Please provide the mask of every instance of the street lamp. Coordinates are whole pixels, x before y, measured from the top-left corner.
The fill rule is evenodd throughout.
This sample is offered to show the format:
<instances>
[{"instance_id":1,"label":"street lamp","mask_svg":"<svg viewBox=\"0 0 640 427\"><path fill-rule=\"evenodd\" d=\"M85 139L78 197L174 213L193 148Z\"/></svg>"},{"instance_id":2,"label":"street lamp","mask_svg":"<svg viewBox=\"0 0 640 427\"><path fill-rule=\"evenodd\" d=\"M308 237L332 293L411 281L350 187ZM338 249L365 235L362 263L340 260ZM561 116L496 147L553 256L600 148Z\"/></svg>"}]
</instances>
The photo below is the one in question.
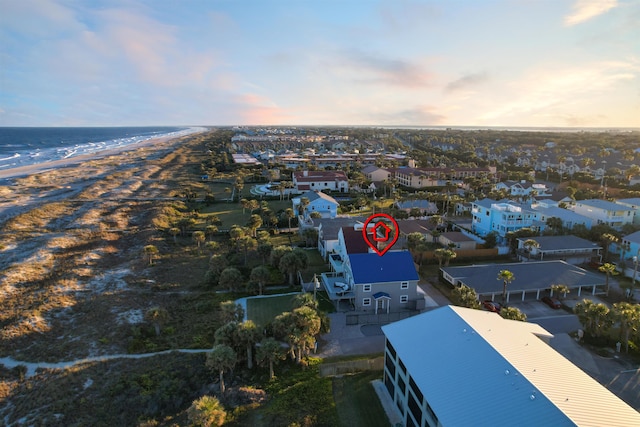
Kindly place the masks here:
<instances>
[{"instance_id":1,"label":"street lamp","mask_svg":"<svg viewBox=\"0 0 640 427\"><path fill-rule=\"evenodd\" d=\"M635 286L636 278L637 274L638 264L639 259L637 255L635 256L633 256L634 268L634 272L632 281L631 294L633 294L633 291ZM640 254L640 248L638 251L638 254Z\"/></svg>"},{"instance_id":2,"label":"street lamp","mask_svg":"<svg viewBox=\"0 0 640 427\"><path fill-rule=\"evenodd\" d=\"M314 300L317 300L317 290L320 286L320 283L315 273L313 278L314 294Z\"/></svg>"}]
</instances>

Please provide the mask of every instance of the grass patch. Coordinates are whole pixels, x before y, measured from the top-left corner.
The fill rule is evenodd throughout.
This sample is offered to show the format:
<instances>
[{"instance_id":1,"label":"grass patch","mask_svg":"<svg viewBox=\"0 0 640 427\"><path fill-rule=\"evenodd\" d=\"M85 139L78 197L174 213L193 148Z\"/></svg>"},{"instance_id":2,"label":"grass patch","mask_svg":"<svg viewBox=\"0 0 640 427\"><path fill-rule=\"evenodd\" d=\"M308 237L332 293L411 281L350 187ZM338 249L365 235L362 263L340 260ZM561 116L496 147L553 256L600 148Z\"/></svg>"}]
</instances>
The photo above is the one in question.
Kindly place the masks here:
<instances>
[{"instance_id":1,"label":"grass patch","mask_svg":"<svg viewBox=\"0 0 640 427\"><path fill-rule=\"evenodd\" d=\"M275 317L284 312L291 311L293 299L295 295L278 295L278 296L255 298L247 298L247 318L251 320L258 325L264 327L275 318Z\"/></svg>"},{"instance_id":2,"label":"grass patch","mask_svg":"<svg viewBox=\"0 0 640 427\"><path fill-rule=\"evenodd\" d=\"M237 425L252 425L257 427L266 426L297 426L334 427L340 424L333 395L331 378L320 378L318 371L318 359L311 359L309 366L303 367L290 365L289 369L281 373L279 377L267 385L266 390L271 398L268 404L252 413L250 423L247 419L238 421Z\"/></svg>"},{"instance_id":3,"label":"grass patch","mask_svg":"<svg viewBox=\"0 0 640 427\"><path fill-rule=\"evenodd\" d=\"M390 425L388 419L373 387L371 381L380 379L382 375L382 371L372 371L353 375L338 377L334 377L332 382L333 396L341 426L358 427L387 427Z\"/></svg>"}]
</instances>

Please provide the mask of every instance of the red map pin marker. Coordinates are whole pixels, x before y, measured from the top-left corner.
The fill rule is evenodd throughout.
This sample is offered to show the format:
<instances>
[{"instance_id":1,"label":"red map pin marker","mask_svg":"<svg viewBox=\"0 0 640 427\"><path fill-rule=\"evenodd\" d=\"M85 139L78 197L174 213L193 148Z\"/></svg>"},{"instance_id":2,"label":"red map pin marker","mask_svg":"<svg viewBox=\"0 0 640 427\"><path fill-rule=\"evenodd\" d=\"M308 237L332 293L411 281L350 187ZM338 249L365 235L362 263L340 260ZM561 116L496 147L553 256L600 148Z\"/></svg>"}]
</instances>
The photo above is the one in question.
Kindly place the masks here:
<instances>
[{"instance_id":1,"label":"red map pin marker","mask_svg":"<svg viewBox=\"0 0 640 427\"><path fill-rule=\"evenodd\" d=\"M364 240L370 248L380 256L382 256L395 244L398 239L399 231L398 225L395 219L389 215L384 213L379 213L368 217L364 224L362 231ZM378 242L389 242L383 249L378 249ZM368 225L375 220L377 220L370 231L368 231ZM393 228L393 229L388 225L389 221Z\"/></svg>"}]
</instances>

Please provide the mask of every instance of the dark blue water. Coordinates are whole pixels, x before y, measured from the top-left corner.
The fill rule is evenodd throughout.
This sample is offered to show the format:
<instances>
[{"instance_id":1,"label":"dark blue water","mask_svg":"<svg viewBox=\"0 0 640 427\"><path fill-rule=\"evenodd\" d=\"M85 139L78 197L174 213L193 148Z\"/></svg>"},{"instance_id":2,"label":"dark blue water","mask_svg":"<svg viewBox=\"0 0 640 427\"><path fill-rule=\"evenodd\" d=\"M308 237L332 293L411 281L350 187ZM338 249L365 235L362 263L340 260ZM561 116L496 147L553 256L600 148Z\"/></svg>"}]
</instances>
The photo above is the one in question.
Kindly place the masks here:
<instances>
[{"instance_id":1,"label":"dark blue water","mask_svg":"<svg viewBox=\"0 0 640 427\"><path fill-rule=\"evenodd\" d=\"M0 170L5 169L73 157L78 155L94 153L100 151L124 146L154 138L165 136L179 136L195 131L195 128L177 127L98 127L82 128L78 127L68 128L55 127L43 128L0 127Z\"/></svg>"}]
</instances>

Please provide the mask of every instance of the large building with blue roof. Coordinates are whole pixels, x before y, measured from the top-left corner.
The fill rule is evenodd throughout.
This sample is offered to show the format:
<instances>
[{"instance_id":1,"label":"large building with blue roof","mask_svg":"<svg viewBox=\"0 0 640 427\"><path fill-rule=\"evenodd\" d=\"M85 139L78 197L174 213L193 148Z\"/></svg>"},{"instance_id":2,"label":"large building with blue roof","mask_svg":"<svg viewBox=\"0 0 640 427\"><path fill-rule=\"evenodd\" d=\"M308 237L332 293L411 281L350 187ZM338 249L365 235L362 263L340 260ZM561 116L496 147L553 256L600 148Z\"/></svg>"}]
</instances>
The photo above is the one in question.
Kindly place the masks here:
<instances>
[{"instance_id":1,"label":"large building with blue roof","mask_svg":"<svg viewBox=\"0 0 640 427\"><path fill-rule=\"evenodd\" d=\"M387 406L398 413L392 418L400 419L403 426L555 426L640 426L640 414L552 348L549 343L553 336L537 324L504 319L496 313L459 307L446 306L381 327L386 341L382 398L391 400L394 404Z\"/></svg>"}]
</instances>

